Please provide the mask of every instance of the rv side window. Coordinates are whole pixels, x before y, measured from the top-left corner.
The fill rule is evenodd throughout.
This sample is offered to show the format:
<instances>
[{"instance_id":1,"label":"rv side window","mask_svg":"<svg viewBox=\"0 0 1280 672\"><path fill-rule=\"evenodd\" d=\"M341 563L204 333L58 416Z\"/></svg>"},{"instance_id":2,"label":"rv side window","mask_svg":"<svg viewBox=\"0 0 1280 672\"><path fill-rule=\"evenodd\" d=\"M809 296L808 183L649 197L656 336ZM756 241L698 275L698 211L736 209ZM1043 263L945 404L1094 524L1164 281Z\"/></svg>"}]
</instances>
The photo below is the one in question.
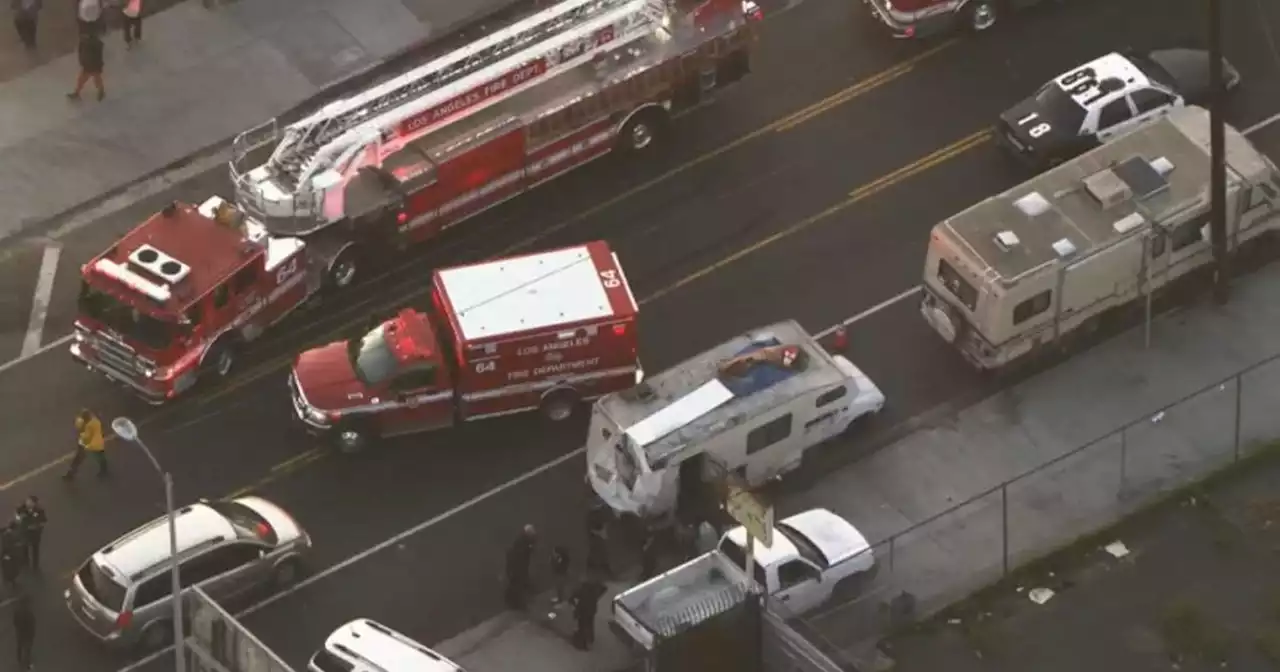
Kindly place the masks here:
<instances>
[{"instance_id":1,"label":"rv side window","mask_svg":"<svg viewBox=\"0 0 1280 672\"><path fill-rule=\"evenodd\" d=\"M1201 231L1208 222L1210 216L1206 214L1179 225L1169 233L1172 251L1176 252L1203 240Z\"/></svg>"},{"instance_id":2,"label":"rv side window","mask_svg":"<svg viewBox=\"0 0 1280 672\"><path fill-rule=\"evenodd\" d=\"M792 426L792 415L789 413L753 430L747 435L747 454L751 454L764 449L786 438L791 434Z\"/></svg>"},{"instance_id":3,"label":"rv side window","mask_svg":"<svg viewBox=\"0 0 1280 672\"><path fill-rule=\"evenodd\" d=\"M844 385L824 393L817 398L816 403L816 407L821 408L847 396L848 391Z\"/></svg>"},{"instance_id":4,"label":"rv side window","mask_svg":"<svg viewBox=\"0 0 1280 672\"><path fill-rule=\"evenodd\" d=\"M1032 318L1045 312L1051 306L1051 290L1046 290L1016 305L1013 311L1013 324L1020 324Z\"/></svg>"},{"instance_id":5,"label":"rv side window","mask_svg":"<svg viewBox=\"0 0 1280 672\"><path fill-rule=\"evenodd\" d=\"M959 272L949 263L941 258L938 263L937 274L939 282L964 305L971 311L975 311L978 298L978 292L976 288L961 276Z\"/></svg>"}]
</instances>

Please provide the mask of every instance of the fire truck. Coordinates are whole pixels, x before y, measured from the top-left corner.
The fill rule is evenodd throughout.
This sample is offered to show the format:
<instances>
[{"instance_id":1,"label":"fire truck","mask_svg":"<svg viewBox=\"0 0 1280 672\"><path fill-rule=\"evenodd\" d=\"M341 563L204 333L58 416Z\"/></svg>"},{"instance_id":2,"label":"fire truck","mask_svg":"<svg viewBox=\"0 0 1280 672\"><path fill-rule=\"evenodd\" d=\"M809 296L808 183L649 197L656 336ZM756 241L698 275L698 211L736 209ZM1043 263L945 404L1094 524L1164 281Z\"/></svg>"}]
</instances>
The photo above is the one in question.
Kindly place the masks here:
<instances>
[{"instance_id":1,"label":"fire truck","mask_svg":"<svg viewBox=\"0 0 1280 672\"><path fill-rule=\"evenodd\" d=\"M130 389L152 404L161 404L195 385L198 379L229 376L241 347L318 294L333 269L300 238L271 235L263 225L221 198L214 196L198 207L177 202L155 214L81 269L81 285L71 355L85 366Z\"/></svg>"},{"instance_id":2,"label":"fire truck","mask_svg":"<svg viewBox=\"0 0 1280 672\"><path fill-rule=\"evenodd\" d=\"M982 32L994 27L998 20L1007 13L1050 2L1060 3L1065 0L863 0L879 22L888 27L894 37L903 38L926 38L960 29L966 29L973 32Z\"/></svg>"},{"instance_id":3,"label":"fire truck","mask_svg":"<svg viewBox=\"0 0 1280 672\"><path fill-rule=\"evenodd\" d=\"M324 437L344 452L356 452L379 438L442 428L465 421L539 409L552 422L569 419L581 400L632 387L644 378L637 356L637 305L618 259L605 242L598 241L569 248L439 270L433 274L431 311L404 310L359 336L302 352L296 359L289 381L296 416L312 434Z\"/></svg>"},{"instance_id":4,"label":"fire truck","mask_svg":"<svg viewBox=\"0 0 1280 672\"><path fill-rule=\"evenodd\" d=\"M713 92L747 75L758 7L739 0L564 0L362 93L328 105L313 114L282 129L275 119L236 138L230 168L237 202L276 235L335 238L333 266L353 272L380 249L399 249L432 237L474 215L613 150L645 153L663 136L674 113L706 101ZM258 163L262 147L275 147L264 163Z\"/></svg>"}]
</instances>

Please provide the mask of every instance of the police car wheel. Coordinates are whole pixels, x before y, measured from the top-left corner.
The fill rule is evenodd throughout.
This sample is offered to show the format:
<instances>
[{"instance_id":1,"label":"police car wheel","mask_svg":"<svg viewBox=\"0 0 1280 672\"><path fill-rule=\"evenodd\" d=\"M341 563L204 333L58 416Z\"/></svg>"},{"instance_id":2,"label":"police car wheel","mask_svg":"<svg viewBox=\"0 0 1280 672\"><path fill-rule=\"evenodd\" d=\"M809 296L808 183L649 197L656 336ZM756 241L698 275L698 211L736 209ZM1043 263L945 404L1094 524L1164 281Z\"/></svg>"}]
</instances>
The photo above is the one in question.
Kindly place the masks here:
<instances>
[{"instance_id":1,"label":"police car wheel","mask_svg":"<svg viewBox=\"0 0 1280 672\"><path fill-rule=\"evenodd\" d=\"M997 10L994 2L987 0L972 0L970 4L968 13L970 29L974 32L982 32L987 30L994 26L998 19Z\"/></svg>"}]
</instances>

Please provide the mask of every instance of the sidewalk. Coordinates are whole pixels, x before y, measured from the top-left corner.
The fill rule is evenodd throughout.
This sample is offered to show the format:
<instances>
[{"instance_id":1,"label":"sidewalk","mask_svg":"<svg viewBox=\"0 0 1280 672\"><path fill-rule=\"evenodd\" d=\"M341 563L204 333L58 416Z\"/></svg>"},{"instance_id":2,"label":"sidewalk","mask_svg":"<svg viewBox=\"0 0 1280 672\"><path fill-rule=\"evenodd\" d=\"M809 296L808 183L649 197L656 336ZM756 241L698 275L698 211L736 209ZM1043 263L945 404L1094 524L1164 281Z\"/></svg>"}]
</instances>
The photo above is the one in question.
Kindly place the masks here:
<instances>
[{"instance_id":1,"label":"sidewalk","mask_svg":"<svg viewBox=\"0 0 1280 672\"><path fill-rule=\"evenodd\" d=\"M145 19L143 44L127 52L115 32L106 36L106 101L94 102L92 93L76 104L64 98L78 73L77 56L70 51L0 84L0 201L6 204L0 221L0 240L39 225L230 139L239 132L303 106L329 88L370 76L374 68L514 2L510 0L217 0L208 9L196 0L188 0ZM70 11L64 2L46 2L41 18L41 50L54 53L65 48L66 17L56 15ZM18 40L6 20L7 42Z\"/></svg>"},{"instance_id":2,"label":"sidewalk","mask_svg":"<svg viewBox=\"0 0 1280 672\"><path fill-rule=\"evenodd\" d=\"M882 604L905 590L915 597L915 614L926 615L1001 577L1007 544L1009 569L1072 541L1077 536L1123 517L1152 495L1197 478L1234 458L1237 444L1242 453L1280 433L1280 359L1253 370L1240 379L1239 408L1235 381L1218 382L1280 351L1280 306L1274 299L1280 283L1280 266L1273 264L1235 282L1230 304L1216 308L1205 300L1155 319L1149 350L1141 326L1074 357L1059 366L965 410L934 427L920 430L825 479L808 491L784 498L778 514L821 505L849 518L872 539L896 538L875 548L882 567L872 594L860 601L830 607L806 619L828 642L856 659L867 654L883 626ZM1003 489L1000 485L1091 442L1095 444ZM1138 420L1121 434L1113 432ZM1163 407L1194 394L1171 408Z\"/></svg>"}]
</instances>

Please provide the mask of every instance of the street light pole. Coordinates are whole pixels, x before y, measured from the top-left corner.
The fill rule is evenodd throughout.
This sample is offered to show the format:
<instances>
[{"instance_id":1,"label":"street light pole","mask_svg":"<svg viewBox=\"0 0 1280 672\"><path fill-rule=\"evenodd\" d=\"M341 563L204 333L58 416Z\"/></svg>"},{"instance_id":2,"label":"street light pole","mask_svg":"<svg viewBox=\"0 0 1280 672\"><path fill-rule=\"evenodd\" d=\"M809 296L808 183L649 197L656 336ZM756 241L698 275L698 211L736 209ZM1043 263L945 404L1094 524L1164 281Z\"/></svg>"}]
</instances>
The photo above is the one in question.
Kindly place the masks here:
<instances>
[{"instance_id":1,"label":"street light pole","mask_svg":"<svg viewBox=\"0 0 1280 672\"><path fill-rule=\"evenodd\" d=\"M1214 278L1213 295L1215 302L1221 305L1228 301L1230 273L1226 231L1227 227L1224 105L1225 101L1223 76L1224 64L1222 38L1222 0L1205 0L1209 14L1207 23L1210 64L1209 73L1210 144L1211 150L1210 196L1211 200L1210 238L1214 263Z\"/></svg>"},{"instance_id":2,"label":"street light pole","mask_svg":"<svg viewBox=\"0 0 1280 672\"><path fill-rule=\"evenodd\" d=\"M184 649L183 620L183 607L181 599L181 588L176 527L176 520L172 474L163 470L158 461L139 436L136 425L127 417L118 417L111 422L112 431L123 440L137 445L144 453L163 480L168 524L171 559L171 593L174 647L176 663L175 672L186 672Z\"/></svg>"}]
</instances>

